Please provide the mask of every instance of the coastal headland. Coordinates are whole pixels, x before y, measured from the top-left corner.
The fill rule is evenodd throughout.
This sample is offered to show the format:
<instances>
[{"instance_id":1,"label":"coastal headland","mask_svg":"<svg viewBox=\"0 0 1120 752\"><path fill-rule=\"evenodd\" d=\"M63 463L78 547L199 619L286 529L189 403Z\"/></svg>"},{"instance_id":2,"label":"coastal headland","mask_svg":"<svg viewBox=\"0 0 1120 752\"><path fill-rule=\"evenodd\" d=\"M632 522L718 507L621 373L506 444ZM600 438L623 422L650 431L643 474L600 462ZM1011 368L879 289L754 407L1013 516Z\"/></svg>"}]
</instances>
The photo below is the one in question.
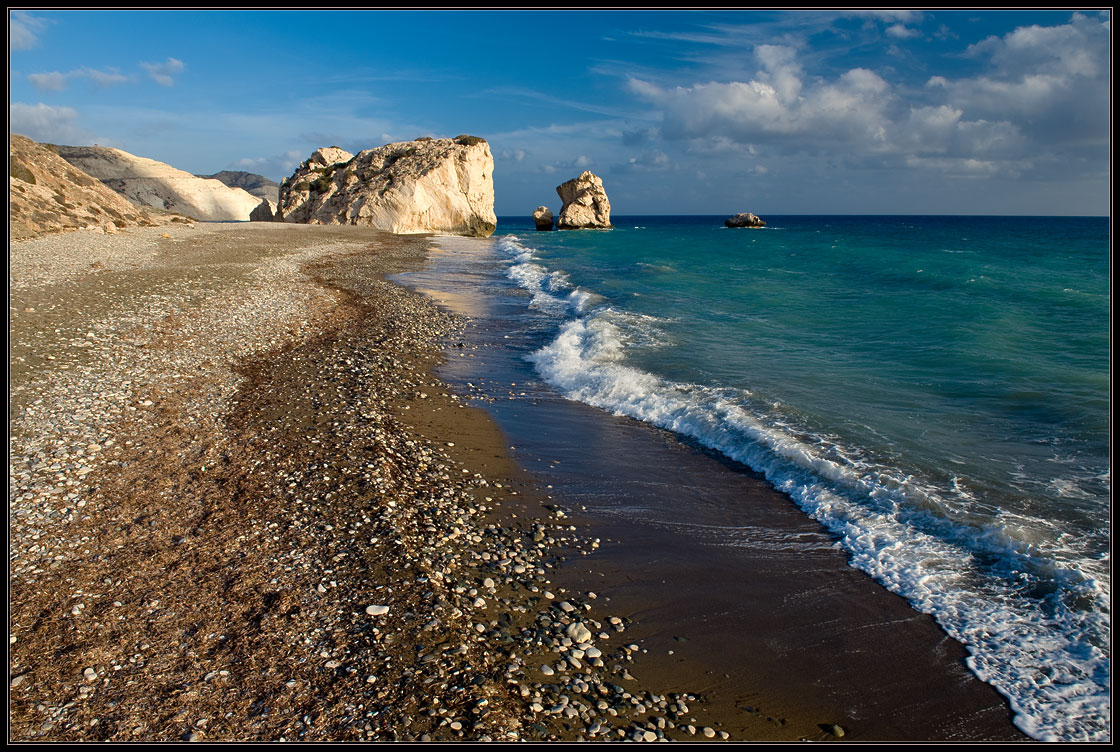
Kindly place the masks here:
<instances>
[{"instance_id":1,"label":"coastal headland","mask_svg":"<svg viewBox=\"0 0 1120 752\"><path fill-rule=\"evenodd\" d=\"M960 648L898 600L893 607L907 622L892 640L881 613L867 614L866 584L853 572L810 630L791 623L814 611L775 609L786 597L777 572L755 593L756 620L805 644L789 661L757 640L752 623L720 614L716 585L685 549L662 548L637 571L638 551L673 543L572 509L512 460L502 428L433 375L446 353L474 357L462 319L383 277L422 267L430 240L362 228L255 223L136 228L111 236L78 231L11 244L10 262L10 739L24 741L133 740L744 739L807 740L898 738L1020 739L996 693L966 674ZM821 682L876 696L927 681L951 694L917 710L911 725L849 717ZM837 639L879 656L849 678L817 657ZM666 652L685 615L717 614ZM689 595L662 586L670 571L700 586ZM921 677L894 662L922 653ZM805 570L845 568L835 553ZM863 622L881 627L865 635L845 633ZM887 681L901 667L911 680Z\"/></svg>"}]
</instances>

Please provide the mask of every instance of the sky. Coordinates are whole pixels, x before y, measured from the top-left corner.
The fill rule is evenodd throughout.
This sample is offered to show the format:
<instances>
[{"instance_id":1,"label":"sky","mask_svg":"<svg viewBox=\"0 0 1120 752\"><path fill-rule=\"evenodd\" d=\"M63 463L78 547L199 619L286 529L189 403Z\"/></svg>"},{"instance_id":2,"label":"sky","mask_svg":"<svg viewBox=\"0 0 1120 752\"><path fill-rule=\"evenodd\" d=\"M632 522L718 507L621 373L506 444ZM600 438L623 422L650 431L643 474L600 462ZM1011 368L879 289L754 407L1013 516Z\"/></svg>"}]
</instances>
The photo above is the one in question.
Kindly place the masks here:
<instances>
[{"instance_id":1,"label":"sky","mask_svg":"<svg viewBox=\"0 0 1120 752\"><path fill-rule=\"evenodd\" d=\"M483 11L201 11L54 11L9 9L9 130L41 142L111 146L197 174L243 169L279 181L320 146L339 146L352 152L424 136L477 135L488 140L495 159L495 208L498 216L527 215L538 205L561 208L554 187L588 169L602 178L615 214L976 214L1109 215L1111 203L1111 30L1108 10L957 11Z\"/></svg>"}]
</instances>

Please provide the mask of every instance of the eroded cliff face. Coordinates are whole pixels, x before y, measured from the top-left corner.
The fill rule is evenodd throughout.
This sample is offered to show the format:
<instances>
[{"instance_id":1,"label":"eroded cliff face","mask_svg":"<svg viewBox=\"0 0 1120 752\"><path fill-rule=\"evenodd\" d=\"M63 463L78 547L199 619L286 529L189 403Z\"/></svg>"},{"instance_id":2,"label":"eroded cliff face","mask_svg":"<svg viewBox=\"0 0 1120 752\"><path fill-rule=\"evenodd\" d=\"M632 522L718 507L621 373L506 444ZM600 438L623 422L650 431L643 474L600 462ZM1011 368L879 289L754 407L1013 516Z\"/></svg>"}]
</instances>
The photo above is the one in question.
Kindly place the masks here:
<instances>
[{"instance_id":1,"label":"eroded cliff face","mask_svg":"<svg viewBox=\"0 0 1120 752\"><path fill-rule=\"evenodd\" d=\"M296 223L365 225L400 234L437 233L487 237L496 229L493 182L494 161L487 142L479 137L461 136L454 139L425 139L390 144L353 155L335 146L319 149L281 184L277 219Z\"/></svg>"},{"instance_id":2,"label":"eroded cliff face","mask_svg":"<svg viewBox=\"0 0 1120 752\"><path fill-rule=\"evenodd\" d=\"M558 229L610 228L610 204L601 179L589 171L585 171L581 175L558 186L556 190L563 202L563 206L555 224Z\"/></svg>"},{"instance_id":3,"label":"eroded cliff face","mask_svg":"<svg viewBox=\"0 0 1120 752\"><path fill-rule=\"evenodd\" d=\"M27 239L51 233L82 229L111 233L133 226L150 226L169 221L170 217L155 217L147 211L131 203L103 184L63 159L53 150L57 147L43 145L17 134L10 134L9 240Z\"/></svg>"},{"instance_id":4,"label":"eroded cliff face","mask_svg":"<svg viewBox=\"0 0 1120 752\"><path fill-rule=\"evenodd\" d=\"M248 221L250 214L260 203L260 199L239 188L229 187L218 180L201 178L158 161L138 156L113 148L94 146L57 146L59 155L71 164L95 178L136 205L172 211L203 221Z\"/></svg>"}]
</instances>

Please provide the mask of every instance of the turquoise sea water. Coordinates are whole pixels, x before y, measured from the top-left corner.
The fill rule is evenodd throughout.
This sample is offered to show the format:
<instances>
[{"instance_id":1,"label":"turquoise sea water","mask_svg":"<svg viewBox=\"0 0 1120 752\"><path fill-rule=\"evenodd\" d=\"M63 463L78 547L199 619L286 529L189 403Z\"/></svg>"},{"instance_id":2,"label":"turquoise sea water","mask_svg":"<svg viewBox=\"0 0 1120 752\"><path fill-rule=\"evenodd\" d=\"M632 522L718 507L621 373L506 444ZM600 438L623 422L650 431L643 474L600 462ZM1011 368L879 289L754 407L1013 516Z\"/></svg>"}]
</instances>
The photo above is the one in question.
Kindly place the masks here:
<instances>
[{"instance_id":1,"label":"turquoise sea water","mask_svg":"<svg viewBox=\"0 0 1120 752\"><path fill-rule=\"evenodd\" d=\"M663 427L750 466L840 537L852 563L935 619L970 650L970 668L1010 698L1019 728L1038 739L1110 739L1110 696L1109 219L1103 218L905 217L782 216L761 230L725 229L721 217L615 217L613 231L535 232L528 220L503 220L488 245L490 273L522 293L527 315L544 322L531 361L541 378L570 398Z\"/></svg>"}]
</instances>

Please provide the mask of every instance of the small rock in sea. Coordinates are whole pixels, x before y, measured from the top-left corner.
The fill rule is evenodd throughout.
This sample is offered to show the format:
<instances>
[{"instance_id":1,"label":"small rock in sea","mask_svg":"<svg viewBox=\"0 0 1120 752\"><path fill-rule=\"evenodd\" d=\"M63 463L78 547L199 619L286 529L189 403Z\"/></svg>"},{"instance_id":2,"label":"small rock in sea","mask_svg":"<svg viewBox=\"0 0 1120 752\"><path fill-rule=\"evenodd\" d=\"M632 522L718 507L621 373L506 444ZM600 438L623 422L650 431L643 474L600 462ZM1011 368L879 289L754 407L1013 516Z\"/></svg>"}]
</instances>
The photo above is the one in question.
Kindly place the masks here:
<instances>
[{"instance_id":1,"label":"small rock in sea","mask_svg":"<svg viewBox=\"0 0 1120 752\"><path fill-rule=\"evenodd\" d=\"M537 230L542 231L552 230L554 223L554 216L550 209L542 205L533 212L532 216Z\"/></svg>"},{"instance_id":2,"label":"small rock in sea","mask_svg":"<svg viewBox=\"0 0 1120 752\"><path fill-rule=\"evenodd\" d=\"M755 214L748 212L740 212L725 221L725 226L731 228L739 228L743 227L752 228L759 228L765 226L766 222L762 220Z\"/></svg>"},{"instance_id":3,"label":"small rock in sea","mask_svg":"<svg viewBox=\"0 0 1120 752\"><path fill-rule=\"evenodd\" d=\"M374 616L387 614L390 610L388 606L384 605L371 605L366 608L366 614Z\"/></svg>"},{"instance_id":4,"label":"small rock in sea","mask_svg":"<svg viewBox=\"0 0 1120 752\"><path fill-rule=\"evenodd\" d=\"M710 727L704 727L702 730L703 735L709 738L713 738L716 736L716 732Z\"/></svg>"}]
</instances>

